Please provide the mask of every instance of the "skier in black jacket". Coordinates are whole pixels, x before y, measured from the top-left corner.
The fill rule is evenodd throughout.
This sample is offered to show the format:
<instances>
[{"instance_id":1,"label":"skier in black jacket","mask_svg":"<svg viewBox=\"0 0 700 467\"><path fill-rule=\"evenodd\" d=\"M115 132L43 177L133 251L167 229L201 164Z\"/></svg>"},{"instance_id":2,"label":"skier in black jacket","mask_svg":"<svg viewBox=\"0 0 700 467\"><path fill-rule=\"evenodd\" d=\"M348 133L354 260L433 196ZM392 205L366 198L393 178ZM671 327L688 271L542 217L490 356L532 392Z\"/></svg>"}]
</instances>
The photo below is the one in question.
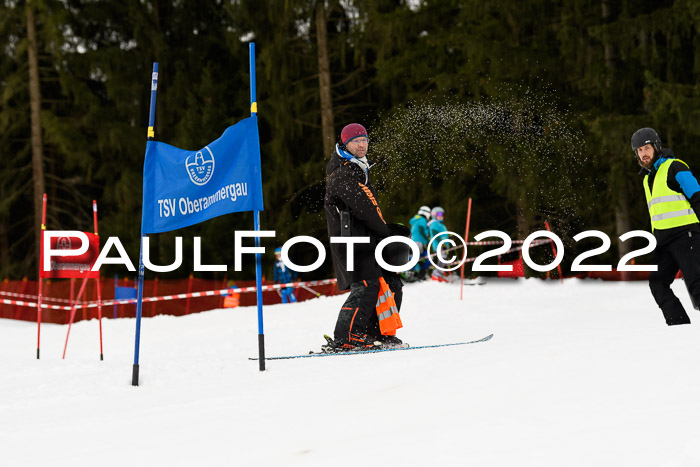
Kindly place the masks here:
<instances>
[{"instance_id":1,"label":"skier in black jacket","mask_svg":"<svg viewBox=\"0 0 700 467\"><path fill-rule=\"evenodd\" d=\"M657 241L653 258L659 270L651 272L649 279L651 291L666 320L667 325L689 324L690 320L683 306L670 287L679 270L682 271L687 288L694 306L700 303L700 225L696 213L700 212L700 185L687 164L676 158L670 148L662 148L658 134L652 128L642 128L632 135L631 145L639 164L642 168L639 174L644 177L643 184L651 220L652 230Z\"/></svg>"},{"instance_id":2,"label":"skier in black jacket","mask_svg":"<svg viewBox=\"0 0 700 467\"><path fill-rule=\"evenodd\" d=\"M354 243L352 257L348 258L349 244L330 243L338 288L342 290L350 288L351 292L340 311L334 333L333 348L343 350L371 347L378 345L394 346L403 344L396 336L381 336L375 308L380 288L379 278L383 277L394 294L396 305L400 309L402 294L402 282L396 274L382 269L375 260L375 247L384 238L390 236L390 231L384 219L376 198L376 193L369 179L369 163L366 158L369 141L366 129L360 124L354 123L344 127L341 133L341 142L337 144L326 169L327 180L324 206L326 213L329 237L369 237L369 243ZM348 259L353 260L353 271L349 270Z\"/></svg>"}]
</instances>

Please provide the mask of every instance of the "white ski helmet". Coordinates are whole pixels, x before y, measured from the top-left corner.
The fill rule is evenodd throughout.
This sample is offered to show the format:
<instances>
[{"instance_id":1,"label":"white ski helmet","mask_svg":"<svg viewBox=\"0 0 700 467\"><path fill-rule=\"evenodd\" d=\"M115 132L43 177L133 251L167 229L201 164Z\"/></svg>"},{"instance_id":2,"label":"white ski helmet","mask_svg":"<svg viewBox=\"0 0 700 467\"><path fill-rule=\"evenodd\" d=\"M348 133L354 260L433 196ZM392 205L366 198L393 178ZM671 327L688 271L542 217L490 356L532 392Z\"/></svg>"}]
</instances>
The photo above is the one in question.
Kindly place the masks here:
<instances>
[{"instance_id":1,"label":"white ski helmet","mask_svg":"<svg viewBox=\"0 0 700 467\"><path fill-rule=\"evenodd\" d=\"M438 215L443 215L444 217L444 212L445 212L443 208L439 206L435 206L431 211L431 217L434 219L436 219Z\"/></svg>"},{"instance_id":2,"label":"white ski helmet","mask_svg":"<svg viewBox=\"0 0 700 467\"><path fill-rule=\"evenodd\" d=\"M429 206L421 206L418 211L418 215L421 215L427 218L428 220L431 216L431 210Z\"/></svg>"}]
</instances>

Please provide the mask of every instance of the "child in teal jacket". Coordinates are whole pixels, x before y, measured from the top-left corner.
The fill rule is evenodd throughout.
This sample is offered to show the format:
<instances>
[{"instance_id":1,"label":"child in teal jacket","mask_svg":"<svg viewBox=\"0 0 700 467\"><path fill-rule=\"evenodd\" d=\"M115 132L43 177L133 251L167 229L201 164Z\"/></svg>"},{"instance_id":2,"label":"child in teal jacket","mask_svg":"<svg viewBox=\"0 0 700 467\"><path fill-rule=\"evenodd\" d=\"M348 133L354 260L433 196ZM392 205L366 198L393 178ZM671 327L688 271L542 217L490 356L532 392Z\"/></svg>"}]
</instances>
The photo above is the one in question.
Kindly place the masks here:
<instances>
[{"instance_id":1,"label":"child in teal jacket","mask_svg":"<svg viewBox=\"0 0 700 467\"><path fill-rule=\"evenodd\" d=\"M414 280L425 280L426 271L429 269L430 264L428 260L426 251L430 236L430 231L428 227L428 221L431 216L431 209L427 206L421 206L416 214L409 222L411 226L411 239L418 245L420 261L410 272L410 276ZM408 275L406 279L410 279Z\"/></svg>"},{"instance_id":2,"label":"child in teal jacket","mask_svg":"<svg viewBox=\"0 0 700 467\"><path fill-rule=\"evenodd\" d=\"M442 233L447 231L447 229L443 222L445 212L443 208L437 206L432 209L431 214L432 218L428 225L431 240L432 240L431 249L433 253L437 251L437 247L441 240L448 238L447 234ZM449 272L435 268L430 279L441 282L448 282ZM440 257L440 255L436 255L433 260L436 264L442 268L446 268L447 264ZM447 246L443 245L443 251ZM434 240L431 239L436 236Z\"/></svg>"}]
</instances>

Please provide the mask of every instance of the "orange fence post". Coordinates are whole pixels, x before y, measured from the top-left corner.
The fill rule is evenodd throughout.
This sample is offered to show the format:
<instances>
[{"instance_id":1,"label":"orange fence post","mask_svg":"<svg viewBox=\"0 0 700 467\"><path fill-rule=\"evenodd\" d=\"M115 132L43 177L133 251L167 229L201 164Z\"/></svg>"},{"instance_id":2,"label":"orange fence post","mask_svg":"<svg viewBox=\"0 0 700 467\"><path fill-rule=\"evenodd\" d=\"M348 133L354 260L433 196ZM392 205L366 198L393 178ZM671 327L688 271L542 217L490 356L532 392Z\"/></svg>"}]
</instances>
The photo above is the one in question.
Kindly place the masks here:
<instances>
[{"instance_id":1,"label":"orange fence post","mask_svg":"<svg viewBox=\"0 0 700 467\"><path fill-rule=\"evenodd\" d=\"M468 201L468 208L466 224L464 241L468 243L468 238L470 222L472 200L471 196ZM463 262L460 268L460 301L463 297L463 284L465 263ZM466 260L467 247L465 244L465 249L464 256Z\"/></svg>"}]
</instances>

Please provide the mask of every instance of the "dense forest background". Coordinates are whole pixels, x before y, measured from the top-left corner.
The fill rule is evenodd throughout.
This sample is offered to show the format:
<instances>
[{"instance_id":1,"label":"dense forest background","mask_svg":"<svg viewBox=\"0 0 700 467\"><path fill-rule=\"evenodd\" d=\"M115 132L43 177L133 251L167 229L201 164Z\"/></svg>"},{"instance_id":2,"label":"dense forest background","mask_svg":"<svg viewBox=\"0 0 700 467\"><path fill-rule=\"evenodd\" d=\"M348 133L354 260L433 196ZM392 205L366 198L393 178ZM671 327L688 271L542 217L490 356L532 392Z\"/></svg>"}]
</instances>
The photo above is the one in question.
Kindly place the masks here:
<instances>
[{"instance_id":1,"label":"dense forest background","mask_svg":"<svg viewBox=\"0 0 700 467\"><path fill-rule=\"evenodd\" d=\"M323 199L325 164L343 125L357 121L368 127L371 139L369 158L378 165L371 170L386 219L406 223L422 204L445 207L447 227L463 233L469 197L473 199L471 234L497 228L517 239L542 228L546 219L566 243L568 264L577 252L600 244L572 241L573 234L592 229L602 230L613 239L613 248L597 260L613 265L635 242L616 243L619 234L650 227L629 138L638 127L653 126L678 156L697 168L700 143L700 2L693 0L411 0L24 0L1 0L0 13L0 278L36 278L42 192L49 193L47 228L92 230L91 199L98 201L101 237L119 236L135 264L138 260L142 179L152 62L160 65L155 138L185 149L198 149L217 138L225 128L250 114L248 42L256 42L258 109L262 150L265 209L261 218L262 228L277 231L277 239L262 242L271 248L296 235L311 235L327 243ZM233 231L252 229L252 213L227 215L193 227L152 237L151 257L157 265L172 262L175 235L185 237L185 266L171 276L187 276L192 269L192 236L203 236L203 262L229 265L229 277L253 278L252 263L239 273L233 273ZM332 273L329 259L322 269L306 276L327 277ZM300 247L296 254L300 263L314 252ZM104 267L105 273L127 273L123 268ZM264 257L268 277L273 256Z\"/></svg>"}]
</instances>

